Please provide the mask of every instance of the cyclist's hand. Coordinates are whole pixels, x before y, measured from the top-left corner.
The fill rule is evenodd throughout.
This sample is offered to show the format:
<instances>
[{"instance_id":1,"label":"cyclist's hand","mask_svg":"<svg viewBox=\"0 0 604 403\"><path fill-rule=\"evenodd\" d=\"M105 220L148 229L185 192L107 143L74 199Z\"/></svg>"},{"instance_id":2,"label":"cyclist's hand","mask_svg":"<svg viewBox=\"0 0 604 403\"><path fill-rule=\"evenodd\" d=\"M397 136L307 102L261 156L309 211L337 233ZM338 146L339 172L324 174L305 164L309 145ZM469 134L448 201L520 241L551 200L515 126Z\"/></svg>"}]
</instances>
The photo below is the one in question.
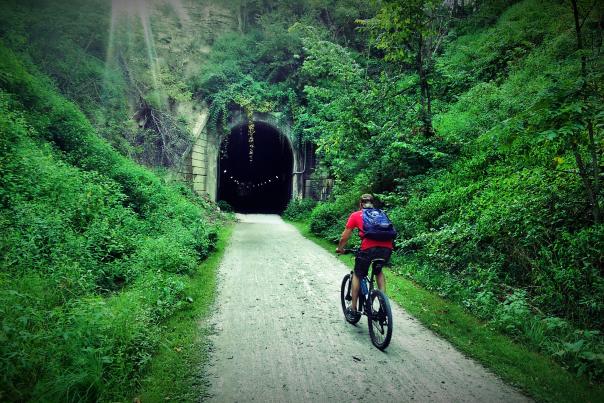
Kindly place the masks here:
<instances>
[{"instance_id":1,"label":"cyclist's hand","mask_svg":"<svg viewBox=\"0 0 604 403\"><path fill-rule=\"evenodd\" d=\"M339 254L344 254L344 249L338 247L337 249L336 247L336 253Z\"/></svg>"}]
</instances>

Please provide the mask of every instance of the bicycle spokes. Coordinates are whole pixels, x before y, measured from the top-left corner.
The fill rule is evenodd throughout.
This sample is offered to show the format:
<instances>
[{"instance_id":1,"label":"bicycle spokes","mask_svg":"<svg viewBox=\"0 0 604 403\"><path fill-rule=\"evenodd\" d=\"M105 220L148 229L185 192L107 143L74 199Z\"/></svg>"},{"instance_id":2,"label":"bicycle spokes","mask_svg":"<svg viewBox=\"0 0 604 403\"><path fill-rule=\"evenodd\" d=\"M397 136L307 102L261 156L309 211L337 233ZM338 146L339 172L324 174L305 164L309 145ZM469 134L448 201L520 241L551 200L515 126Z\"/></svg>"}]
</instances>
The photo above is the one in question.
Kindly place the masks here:
<instances>
[{"instance_id":1,"label":"bicycle spokes","mask_svg":"<svg viewBox=\"0 0 604 403\"><path fill-rule=\"evenodd\" d=\"M376 347L382 350L388 346L392 335L392 315L387 297L380 290L373 290L370 297L371 305L370 303L369 328L370 336L373 343Z\"/></svg>"}]
</instances>

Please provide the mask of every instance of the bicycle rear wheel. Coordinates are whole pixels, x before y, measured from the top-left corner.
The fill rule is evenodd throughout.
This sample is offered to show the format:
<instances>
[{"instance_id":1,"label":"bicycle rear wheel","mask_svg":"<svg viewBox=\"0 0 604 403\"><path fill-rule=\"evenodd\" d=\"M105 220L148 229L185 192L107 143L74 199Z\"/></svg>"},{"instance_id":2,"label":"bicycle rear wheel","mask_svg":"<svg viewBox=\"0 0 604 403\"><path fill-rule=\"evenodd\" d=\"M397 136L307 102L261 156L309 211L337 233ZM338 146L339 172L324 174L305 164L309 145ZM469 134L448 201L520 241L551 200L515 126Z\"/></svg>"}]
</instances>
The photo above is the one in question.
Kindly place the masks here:
<instances>
[{"instance_id":1,"label":"bicycle rear wheel","mask_svg":"<svg viewBox=\"0 0 604 403\"><path fill-rule=\"evenodd\" d=\"M372 290L369 299L368 324L371 341L378 349L383 350L389 345L392 335L392 313L388 298L381 290Z\"/></svg>"},{"instance_id":2,"label":"bicycle rear wheel","mask_svg":"<svg viewBox=\"0 0 604 403\"><path fill-rule=\"evenodd\" d=\"M360 319L360 315L353 317L347 314L347 308L351 307L352 305L351 286L352 288L351 274L347 274L343 279L341 287L341 302L342 308L345 318L348 322L352 324L356 324Z\"/></svg>"}]
</instances>

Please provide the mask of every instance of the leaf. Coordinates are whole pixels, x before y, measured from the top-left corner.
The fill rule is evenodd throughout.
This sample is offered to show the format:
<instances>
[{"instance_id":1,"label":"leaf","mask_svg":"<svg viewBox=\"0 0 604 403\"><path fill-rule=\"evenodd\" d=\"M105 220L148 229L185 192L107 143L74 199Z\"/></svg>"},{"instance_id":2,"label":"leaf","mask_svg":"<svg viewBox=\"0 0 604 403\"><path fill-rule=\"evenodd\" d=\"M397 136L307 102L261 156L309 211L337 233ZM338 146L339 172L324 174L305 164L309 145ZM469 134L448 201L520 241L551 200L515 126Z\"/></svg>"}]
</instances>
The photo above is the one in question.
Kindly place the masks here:
<instances>
[{"instance_id":1,"label":"leaf","mask_svg":"<svg viewBox=\"0 0 604 403\"><path fill-rule=\"evenodd\" d=\"M578 340L577 342L571 343L564 343L564 346L566 350L566 352L574 353L578 353L581 349L585 343L585 341L583 340Z\"/></svg>"}]
</instances>

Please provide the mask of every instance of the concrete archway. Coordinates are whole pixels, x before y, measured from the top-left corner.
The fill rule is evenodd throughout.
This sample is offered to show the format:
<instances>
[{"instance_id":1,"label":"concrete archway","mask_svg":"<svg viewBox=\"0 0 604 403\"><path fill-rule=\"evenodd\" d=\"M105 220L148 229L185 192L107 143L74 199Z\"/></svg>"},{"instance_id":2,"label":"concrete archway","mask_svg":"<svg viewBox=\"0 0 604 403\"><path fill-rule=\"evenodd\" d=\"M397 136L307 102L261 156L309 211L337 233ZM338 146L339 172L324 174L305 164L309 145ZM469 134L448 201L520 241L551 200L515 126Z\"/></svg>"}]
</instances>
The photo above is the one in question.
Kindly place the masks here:
<instances>
[{"instance_id":1,"label":"concrete archway","mask_svg":"<svg viewBox=\"0 0 604 403\"><path fill-rule=\"evenodd\" d=\"M292 195L294 154L290 140L275 127L265 122L254 122L254 134L249 136L249 126L245 123L234 126L222 142L218 158L218 182L217 199L228 202L237 212L254 213L280 213L284 210Z\"/></svg>"},{"instance_id":2,"label":"concrete archway","mask_svg":"<svg viewBox=\"0 0 604 403\"><path fill-rule=\"evenodd\" d=\"M215 201L219 200L220 173L219 169L220 161L220 150L225 138L230 137L234 131L248 126L248 117L241 111L231 111L226 132L221 129L209 130L207 125L209 114L208 108L204 105L192 130L195 140L192 149L184 174L192 184L193 189L200 195L204 195ZM290 123L279 113L254 113L253 118L254 123L264 130L273 132L273 136L289 146L292 157L292 165L290 175L291 184L288 188L289 199L306 196L308 186L306 184L311 167L307 166L308 154L308 146L300 146L299 142L293 141Z\"/></svg>"}]
</instances>

